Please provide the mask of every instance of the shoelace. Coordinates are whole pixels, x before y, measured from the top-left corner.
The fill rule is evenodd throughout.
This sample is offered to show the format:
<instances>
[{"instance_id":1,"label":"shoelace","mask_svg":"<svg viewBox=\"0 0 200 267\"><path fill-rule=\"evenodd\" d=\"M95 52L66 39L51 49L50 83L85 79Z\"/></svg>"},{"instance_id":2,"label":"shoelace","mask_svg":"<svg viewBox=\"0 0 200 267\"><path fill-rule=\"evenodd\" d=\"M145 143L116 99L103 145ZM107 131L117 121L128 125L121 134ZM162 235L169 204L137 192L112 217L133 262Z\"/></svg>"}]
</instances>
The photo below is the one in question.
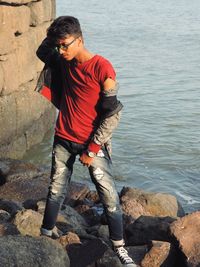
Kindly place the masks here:
<instances>
[{"instance_id":1,"label":"shoelace","mask_svg":"<svg viewBox=\"0 0 200 267\"><path fill-rule=\"evenodd\" d=\"M116 248L115 250L118 256L122 262L122 263L126 264L133 263L133 261L128 255L128 254L127 250L123 247L118 247L120 248Z\"/></svg>"}]
</instances>

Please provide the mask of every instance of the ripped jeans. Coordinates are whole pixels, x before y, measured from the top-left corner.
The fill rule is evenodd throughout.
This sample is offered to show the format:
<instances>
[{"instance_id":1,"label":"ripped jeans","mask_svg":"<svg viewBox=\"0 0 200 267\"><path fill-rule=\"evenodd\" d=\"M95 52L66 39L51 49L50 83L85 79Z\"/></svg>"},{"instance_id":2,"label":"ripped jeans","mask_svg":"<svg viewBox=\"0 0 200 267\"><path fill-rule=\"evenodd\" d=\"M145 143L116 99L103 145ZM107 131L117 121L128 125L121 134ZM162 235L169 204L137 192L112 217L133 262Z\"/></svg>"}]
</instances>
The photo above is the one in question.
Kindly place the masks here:
<instances>
[{"instance_id":1,"label":"ripped jeans","mask_svg":"<svg viewBox=\"0 0 200 267\"><path fill-rule=\"evenodd\" d=\"M75 143L55 136L52 154L52 165L49 189L46 204L42 227L43 229L52 230L55 226L58 213L65 198L73 170L73 165L78 154L80 155L87 147L84 145ZM123 240L123 231L122 212L120 207L118 194L115 187L112 170L112 163L110 158L106 149L102 148L94 159L89 169L90 177L95 185L101 201L103 204L108 223L109 231L111 240Z\"/></svg>"}]
</instances>

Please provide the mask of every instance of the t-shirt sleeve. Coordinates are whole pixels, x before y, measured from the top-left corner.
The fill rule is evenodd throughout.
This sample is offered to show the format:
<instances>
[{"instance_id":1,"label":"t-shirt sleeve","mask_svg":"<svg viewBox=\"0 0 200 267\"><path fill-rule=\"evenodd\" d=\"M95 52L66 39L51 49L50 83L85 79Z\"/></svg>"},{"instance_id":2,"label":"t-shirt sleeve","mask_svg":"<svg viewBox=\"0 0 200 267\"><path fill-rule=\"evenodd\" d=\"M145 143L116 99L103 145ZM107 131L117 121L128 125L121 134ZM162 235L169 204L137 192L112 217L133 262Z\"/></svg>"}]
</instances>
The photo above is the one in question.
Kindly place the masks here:
<instances>
[{"instance_id":1,"label":"t-shirt sleeve","mask_svg":"<svg viewBox=\"0 0 200 267\"><path fill-rule=\"evenodd\" d=\"M103 85L103 84L107 78L111 78L111 79L115 80L116 76L115 70L114 69L112 65L108 60L104 59L102 59L99 63L99 65L97 69L97 71L98 79L101 85Z\"/></svg>"}]
</instances>

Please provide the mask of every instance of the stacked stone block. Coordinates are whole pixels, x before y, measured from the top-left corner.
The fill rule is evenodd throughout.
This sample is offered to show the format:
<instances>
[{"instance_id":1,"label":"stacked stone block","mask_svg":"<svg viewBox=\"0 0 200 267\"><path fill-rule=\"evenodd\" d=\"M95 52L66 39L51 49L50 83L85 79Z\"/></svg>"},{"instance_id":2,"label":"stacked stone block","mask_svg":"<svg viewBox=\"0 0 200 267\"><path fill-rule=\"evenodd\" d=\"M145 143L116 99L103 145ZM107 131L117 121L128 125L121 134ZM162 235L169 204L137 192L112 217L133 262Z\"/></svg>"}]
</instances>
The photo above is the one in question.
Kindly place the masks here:
<instances>
[{"instance_id":1,"label":"stacked stone block","mask_svg":"<svg viewBox=\"0 0 200 267\"><path fill-rule=\"evenodd\" d=\"M48 27L55 17L55 0L43 0L39 1L25 0L0 0L0 157L20 158L31 146L41 141L48 130L54 125L55 117L55 110L50 103L39 94L34 91L39 73L43 67L43 63L37 58L35 53L39 45L44 38Z\"/></svg>"}]
</instances>

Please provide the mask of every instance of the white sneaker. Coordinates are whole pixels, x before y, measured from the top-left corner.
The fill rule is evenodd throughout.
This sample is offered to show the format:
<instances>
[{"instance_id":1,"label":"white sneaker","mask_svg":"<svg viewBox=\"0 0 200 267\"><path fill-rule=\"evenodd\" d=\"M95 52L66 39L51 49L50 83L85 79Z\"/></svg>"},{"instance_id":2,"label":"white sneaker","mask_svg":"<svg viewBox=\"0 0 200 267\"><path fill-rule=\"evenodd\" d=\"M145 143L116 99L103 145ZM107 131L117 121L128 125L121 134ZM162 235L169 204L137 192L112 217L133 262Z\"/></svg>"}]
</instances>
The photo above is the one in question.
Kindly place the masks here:
<instances>
[{"instance_id":1,"label":"white sneaker","mask_svg":"<svg viewBox=\"0 0 200 267\"><path fill-rule=\"evenodd\" d=\"M120 260L123 266L126 267L138 267L138 265L136 265L133 261L131 257L129 257L128 252L123 246L118 246L120 247L114 247L114 250L116 254Z\"/></svg>"}]
</instances>

